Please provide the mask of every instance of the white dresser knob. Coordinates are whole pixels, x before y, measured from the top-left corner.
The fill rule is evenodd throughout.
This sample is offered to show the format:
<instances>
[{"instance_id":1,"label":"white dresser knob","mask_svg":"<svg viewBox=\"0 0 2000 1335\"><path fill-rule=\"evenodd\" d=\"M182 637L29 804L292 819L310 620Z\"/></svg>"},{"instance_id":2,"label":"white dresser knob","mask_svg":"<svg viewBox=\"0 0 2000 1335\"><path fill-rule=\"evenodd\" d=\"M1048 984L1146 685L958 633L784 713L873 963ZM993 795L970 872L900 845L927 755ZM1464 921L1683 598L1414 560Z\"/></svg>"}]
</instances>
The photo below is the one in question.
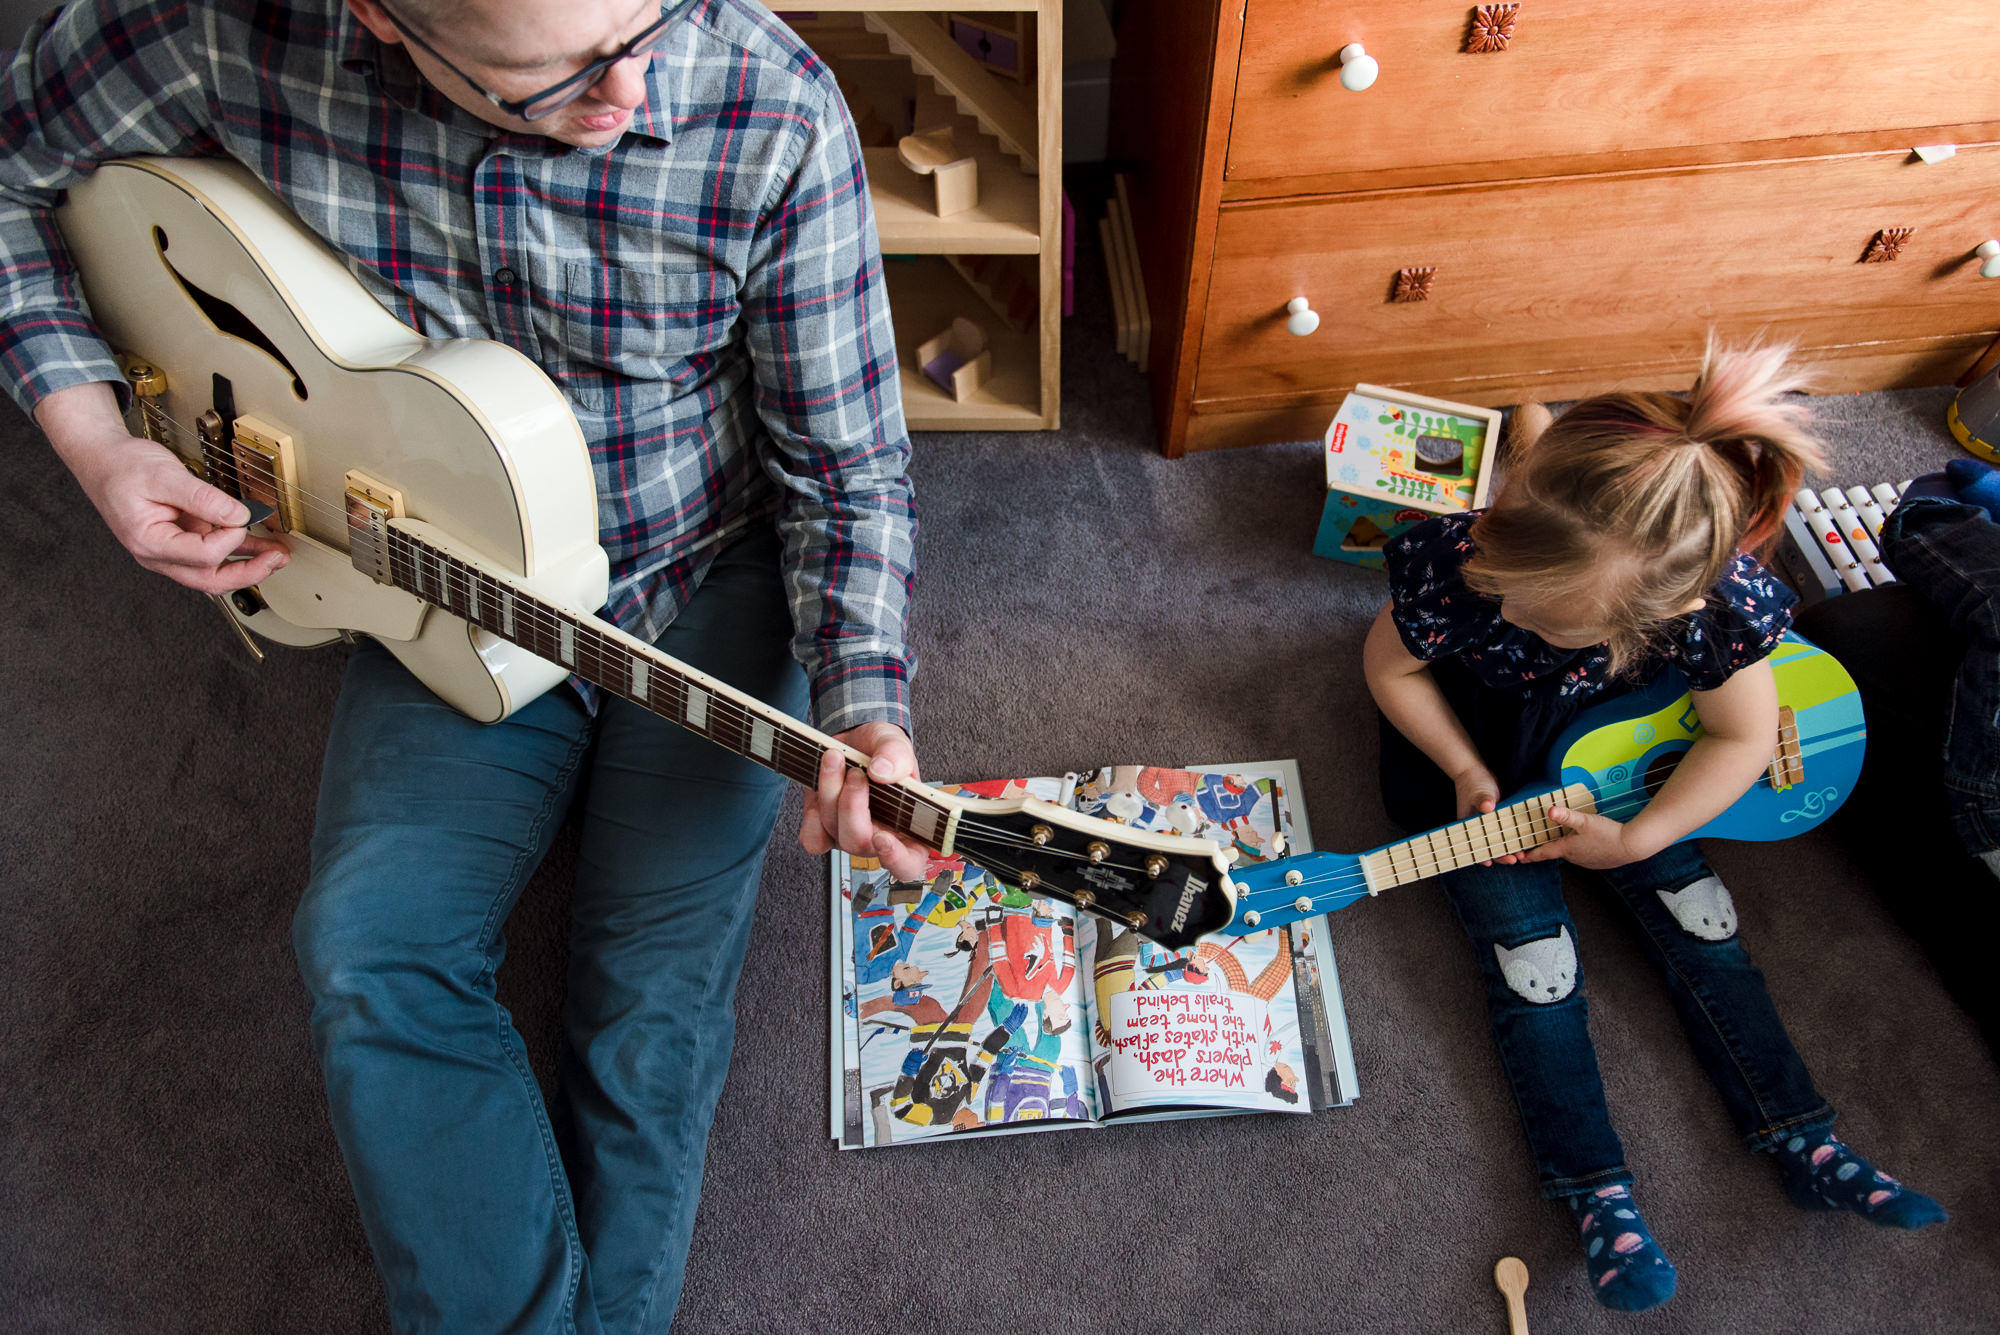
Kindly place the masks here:
<instances>
[{"instance_id":1,"label":"white dresser knob","mask_svg":"<svg viewBox=\"0 0 2000 1335\"><path fill-rule=\"evenodd\" d=\"M1974 253L1984 261L1980 271L1982 277L1991 278L2000 277L2000 240L1988 240L1977 247Z\"/></svg>"},{"instance_id":2,"label":"white dresser knob","mask_svg":"<svg viewBox=\"0 0 2000 1335\"><path fill-rule=\"evenodd\" d=\"M1303 337L1311 334L1318 328L1320 321L1319 315L1310 309L1308 299L1302 296L1291 299L1286 307L1288 314L1286 325L1288 332L1295 336Z\"/></svg>"},{"instance_id":3,"label":"white dresser knob","mask_svg":"<svg viewBox=\"0 0 2000 1335\"><path fill-rule=\"evenodd\" d=\"M1362 91L1371 86L1379 74L1379 64L1374 58L1367 55L1361 43L1351 43L1342 48L1338 54L1341 63L1340 82L1345 89L1352 91Z\"/></svg>"}]
</instances>

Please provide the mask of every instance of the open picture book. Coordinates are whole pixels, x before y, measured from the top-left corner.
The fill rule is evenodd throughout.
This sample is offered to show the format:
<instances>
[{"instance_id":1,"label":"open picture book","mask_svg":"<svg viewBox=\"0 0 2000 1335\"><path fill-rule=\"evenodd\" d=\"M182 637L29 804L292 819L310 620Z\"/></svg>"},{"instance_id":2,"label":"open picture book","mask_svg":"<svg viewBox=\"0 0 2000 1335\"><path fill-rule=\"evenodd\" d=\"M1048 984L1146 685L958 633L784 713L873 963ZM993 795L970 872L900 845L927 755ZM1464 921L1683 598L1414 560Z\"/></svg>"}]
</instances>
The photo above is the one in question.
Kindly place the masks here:
<instances>
[{"instance_id":1,"label":"open picture book","mask_svg":"<svg viewBox=\"0 0 2000 1335\"><path fill-rule=\"evenodd\" d=\"M961 857L932 858L923 882L899 882L872 860L831 854L831 1135L842 1149L1133 1121L1264 1112L1306 1113L1351 1102L1358 1091L1334 957L1323 917L1236 937L1216 934L1175 952L1058 900L1034 896ZM1122 766L1060 776L945 785L944 791L983 797L1031 796L1136 827L1214 839L1239 851L1238 865L1312 847L1294 761L1183 768Z\"/></svg>"}]
</instances>

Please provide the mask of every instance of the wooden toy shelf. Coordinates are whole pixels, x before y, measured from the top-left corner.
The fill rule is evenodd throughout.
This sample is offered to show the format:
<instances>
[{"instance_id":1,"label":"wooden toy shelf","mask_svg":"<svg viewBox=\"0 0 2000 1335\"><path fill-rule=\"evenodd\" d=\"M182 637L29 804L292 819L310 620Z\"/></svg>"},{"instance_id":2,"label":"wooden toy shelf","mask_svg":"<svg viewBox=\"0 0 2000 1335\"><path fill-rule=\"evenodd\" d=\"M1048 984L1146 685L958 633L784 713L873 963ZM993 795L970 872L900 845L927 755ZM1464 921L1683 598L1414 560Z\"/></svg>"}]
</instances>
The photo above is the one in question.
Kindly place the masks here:
<instances>
[{"instance_id":1,"label":"wooden toy shelf","mask_svg":"<svg viewBox=\"0 0 2000 1335\"><path fill-rule=\"evenodd\" d=\"M858 125L886 267L906 417L911 430L1046 430L1058 426L1062 248L1061 143L1061 0L981 0L946 4L908 0L835 0L776 11L834 71ZM941 217L934 179L905 167L896 147L902 136L948 124L956 151L977 162L977 200L971 206ZM965 401L956 400L917 365L917 349L951 326L956 317L978 322L990 343L992 371ZM1010 77L962 48L946 25L953 14L975 21L1009 22L1022 15L1033 30L1016 57L1033 64L1025 79Z\"/></svg>"}]
</instances>

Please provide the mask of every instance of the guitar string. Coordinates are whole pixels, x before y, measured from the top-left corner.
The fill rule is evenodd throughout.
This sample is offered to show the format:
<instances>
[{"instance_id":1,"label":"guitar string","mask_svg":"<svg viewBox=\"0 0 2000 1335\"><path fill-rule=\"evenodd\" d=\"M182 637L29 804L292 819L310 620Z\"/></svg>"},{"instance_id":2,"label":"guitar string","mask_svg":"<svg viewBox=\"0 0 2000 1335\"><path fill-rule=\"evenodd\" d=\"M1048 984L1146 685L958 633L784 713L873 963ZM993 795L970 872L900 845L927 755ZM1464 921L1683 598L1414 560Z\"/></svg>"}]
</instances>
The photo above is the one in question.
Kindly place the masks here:
<instances>
[{"instance_id":1,"label":"guitar string","mask_svg":"<svg viewBox=\"0 0 2000 1335\"><path fill-rule=\"evenodd\" d=\"M513 588L509 582L468 566L453 555L406 533L391 531L391 565L400 560L409 574L419 576L416 560L428 554L437 565L447 594L446 607L479 607L480 593L517 595L512 619L557 645L564 627L572 630L571 649L588 676L587 658L594 663L599 684L615 695L621 692L610 684L611 668L619 669L630 681L630 659L645 661L649 668L664 666L609 639L600 628L548 613L536 605L532 591ZM723 724L745 733L757 720L772 724L774 732L773 768L810 787L802 773L816 773L824 749L786 731L797 723L775 721L699 684L680 679L670 668L665 677L678 692L676 723L725 746L728 742L714 726L696 727L688 717L689 688L709 690L709 709ZM271 460L259 454L242 460L224 452L219 444L201 441L202 457L211 464L231 463L240 475L249 470L252 486L261 481L275 493L280 490L313 504L343 527L349 525L346 509L294 484L279 481ZM1088 855L1040 845L961 810L959 833L991 843L1039 849L1047 856L1085 862ZM922 796L877 782L871 791L906 833L913 834L914 812L921 806L946 819L950 810ZM1138 874L1143 869L1130 864L1107 862L1098 864ZM484 629L501 634L481 613L474 618ZM181 426L163 415L159 420L170 426Z\"/></svg>"},{"instance_id":2,"label":"guitar string","mask_svg":"<svg viewBox=\"0 0 2000 1335\"><path fill-rule=\"evenodd\" d=\"M350 527L345 501L337 503L297 485L278 479L272 460L258 452L246 458L237 457L222 444L193 433L204 461L213 465L225 464L242 473L246 464L263 470L262 482L274 493L289 498L295 497L317 508L328 522L337 520L340 528ZM624 668L629 680L630 672L627 662L609 658L594 640L615 652L623 653L627 659L644 658L650 668L661 666L605 637L599 628L546 613L529 600L526 618L535 630L559 642L562 628L573 630L572 648L579 658L588 653L596 662L599 676L608 676L609 667ZM781 760L816 773L824 749L790 736L785 730L796 722L781 723L765 717L709 689L709 709L720 706L726 722L746 732L744 754L748 754L748 730L757 720L771 725L774 730L774 747L789 746L791 751ZM392 533L392 543L398 537L414 551L429 553L437 563L447 589L454 585L477 608L479 595L465 576L483 579L495 592L516 595L516 590L495 577L467 566L450 554L423 543L407 534ZM1017 847L1023 850L1038 849L1045 856L1064 857L1081 862L1088 856L1053 847L1034 844L1032 840L972 816L961 809L959 831L972 834L987 843ZM880 797L888 806L891 813L909 824L919 803L929 807L935 815L948 816L948 811L921 797L878 782L871 789L871 797ZM1491 834L1470 819L1463 825L1477 828L1479 840L1466 839L1467 848L1476 852L1503 855L1553 841L1541 840L1518 849L1507 847L1511 840L1504 830ZM668 680L680 689L681 718L671 720L720 744L726 744L708 728L696 727L685 717L689 686L707 690L691 682L681 681L669 670ZM150 421L179 433L184 442L191 433L185 425L154 407L150 400L140 399L141 410ZM1446 834L1446 855L1441 859L1433 847L1426 859L1433 869L1431 876L1448 869L1441 864L1458 858ZM1619 814L1639 809L1652 799L1650 794L1620 807ZM1403 848L1429 836L1420 836L1372 852L1379 853ZM803 785L807 781L782 769L779 755L772 755L773 767ZM1303 879L1298 887L1325 884L1331 877L1320 876ZM1423 876L1418 855L1412 849L1407 855L1412 870ZM1351 873L1343 878L1348 885L1366 883L1365 874ZM1104 862L1099 865L1135 872L1142 870L1128 864ZM524 619L518 602L512 613L517 624ZM621 693L606 682L597 683L615 695ZM498 635L499 630L484 625L483 616L476 623ZM525 589L517 591L532 599L537 596ZM1334 892L1347 887L1336 883ZM1448 825L1443 832L1461 828ZM1600 809L1599 814L1610 814L1609 809ZM260 479L252 476L253 485Z\"/></svg>"},{"instance_id":3,"label":"guitar string","mask_svg":"<svg viewBox=\"0 0 2000 1335\"><path fill-rule=\"evenodd\" d=\"M517 623L524 620L537 632L559 643L563 627L582 634L572 635L572 650L580 660L586 655L595 661L599 684L616 695L621 693L609 684L610 668L618 668L631 678L627 662L608 657L606 650L660 666L607 638L600 628L550 615L529 600L513 609ZM452 596L463 606L478 606L479 593L469 581L475 578L495 592L516 593L508 582L465 565L458 558L406 533L391 532L391 562L403 556L410 571L416 574L415 557L394 547L399 541L412 552L427 554L436 562L448 594L446 611L452 611ZM760 719L774 725L774 744L789 748L783 755L773 755L774 768L787 763L814 774L825 749L789 735L780 725L710 690L710 709L719 708L724 722L741 730ZM987 842L1025 849L1038 848L1047 856L1087 862L1087 855L1041 845L961 810L959 832ZM909 827L920 803L942 818L949 811L928 799L879 783L870 792L884 801L890 814L900 819L905 833L916 833ZM264 470L263 480L275 491L279 487L318 504L323 511L333 512L334 506L303 488L278 481L270 459L254 454L248 461L227 457L241 472L245 463ZM713 728L694 727L687 718L688 685L669 672L668 680L680 690L678 723L725 746ZM220 447L203 441L204 457L215 463L222 459ZM1130 864L1107 861L1097 864L1138 874L1144 869ZM340 524L348 524L345 506L339 509ZM477 623L497 634L481 615ZM786 773L798 783L808 782L798 774ZM520 590L530 599L536 597L528 590Z\"/></svg>"}]
</instances>

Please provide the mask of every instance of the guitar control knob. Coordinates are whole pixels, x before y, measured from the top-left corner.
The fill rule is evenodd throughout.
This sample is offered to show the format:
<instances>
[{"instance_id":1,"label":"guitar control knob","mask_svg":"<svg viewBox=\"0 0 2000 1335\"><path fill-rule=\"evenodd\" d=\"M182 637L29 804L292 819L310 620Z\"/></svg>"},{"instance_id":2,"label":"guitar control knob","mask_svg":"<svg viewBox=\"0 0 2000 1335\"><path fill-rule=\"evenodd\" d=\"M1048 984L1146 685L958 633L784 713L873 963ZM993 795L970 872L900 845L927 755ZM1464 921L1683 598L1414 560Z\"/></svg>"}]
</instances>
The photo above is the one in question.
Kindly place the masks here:
<instances>
[{"instance_id":1,"label":"guitar control knob","mask_svg":"<svg viewBox=\"0 0 2000 1335\"><path fill-rule=\"evenodd\" d=\"M1291 298L1286 307L1288 315L1286 326L1289 333L1295 336L1303 337L1312 334L1320 325L1320 316L1311 310L1308 299L1303 296Z\"/></svg>"},{"instance_id":2,"label":"guitar control knob","mask_svg":"<svg viewBox=\"0 0 2000 1335\"><path fill-rule=\"evenodd\" d=\"M1164 875L1168 866L1168 860L1163 856L1156 853L1147 857L1144 865L1146 873L1150 878L1157 879Z\"/></svg>"},{"instance_id":3,"label":"guitar control knob","mask_svg":"<svg viewBox=\"0 0 2000 1335\"><path fill-rule=\"evenodd\" d=\"M1091 841L1086 847L1086 853L1090 861L1094 864L1101 864L1109 857L1111 851L1109 845L1102 841Z\"/></svg>"},{"instance_id":4,"label":"guitar control knob","mask_svg":"<svg viewBox=\"0 0 2000 1335\"><path fill-rule=\"evenodd\" d=\"M1020 873L1018 880L1018 888L1025 892L1032 891L1040 886L1041 880L1040 876L1031 870L1025 870Z\"/></svg>"},{"instance_id":5,"label":"guitar control knob","mask_svg":"<svg viewBox=\"0 0 2000 1335\"><path fill-rule=\"evenodd\" d=\"M1125 920L1132 928L1144 927L1148 921L1148 914L1143 910L1133 910L1125 915Z\"/></svg>"},{"instance_id":6,"label":"guitar control knob","mask_svg":"<svg viewBox=\"0 0 2000 1335\"><path fill-rule=\"evenodd\" d=\"M1053 830L1049 825L1038 823L1030 828L1030 838L1036 846L1045 846L1053 839Z\"/></svg>"},{"instance_id":7,"label":"guitar control knob","mask_svg":"<svg viewBox=\"0 0 2000 1335\"><path fill-rule=\"evenodd\" d=\"M1371 86L1379 74L1379 64L1374 58L1367 55L1362 44L1357 42L1346 45L1339 52L1341 85L1349 91L1362 91Z\"/></svg>"},{"instance_id":8,"label":"guitar control knob","mask_svg":"<svg viewBox=\"0 0 2000 1335\"><path fill-rule=\"evenodd\" d=\"M1284 878L1286 886L1295 887L1301 884L1303 880L1303 874L1299 871L1295 869L1287 871Z\"/></svg>"},{"instance_id":9,"label":"guitar control knob","mask_svg":"<svg viewBox=\"0 0 2000 1335\"><path fill-rule=\"evenodd\" d=\"M1078 908L1088 910L1097 902L1094 893L1088 890L1078 890L1073 897L1073 901Z\"/></svg>"}]
</instances>

